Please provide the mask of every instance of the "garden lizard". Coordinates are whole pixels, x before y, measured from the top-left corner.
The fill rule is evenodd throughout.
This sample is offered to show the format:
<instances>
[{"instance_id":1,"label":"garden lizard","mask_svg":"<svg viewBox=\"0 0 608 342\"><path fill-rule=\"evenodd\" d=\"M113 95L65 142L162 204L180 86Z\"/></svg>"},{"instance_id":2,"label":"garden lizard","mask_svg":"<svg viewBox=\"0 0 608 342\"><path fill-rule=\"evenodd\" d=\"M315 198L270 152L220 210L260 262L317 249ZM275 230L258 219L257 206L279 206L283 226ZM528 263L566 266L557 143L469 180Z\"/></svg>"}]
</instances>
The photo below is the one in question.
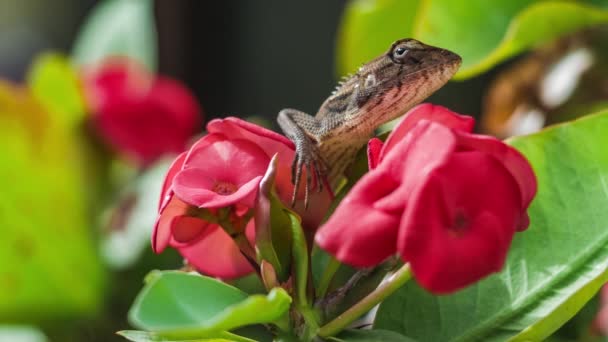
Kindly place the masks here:
<instances>
[{"instance_id":1,"label":"garden lizard","mask_svg":"<svg viewBox=\"0 0 608 342\"><path fill-rule=\"evenodd\" d=\"M324 179L326 185L335 189L345 170L354 159L359 149L365 145L379 126L402 115L440 88L455 74L461 63L461 57L451 51L427 45L413 39L402 39L393 43L388 51L360 67L355 74L344 79L320 107L315 117L294 109L284 109L280 111L277 120L281 128L289 139L295 143L295 155L292 166L292 182L295 186L292 200L294 204L302 175L302 171L306 168L305 207L308 202L308 194L311 189L313 177L318 191L322 191Z\"/></svg>"}]
</instances>

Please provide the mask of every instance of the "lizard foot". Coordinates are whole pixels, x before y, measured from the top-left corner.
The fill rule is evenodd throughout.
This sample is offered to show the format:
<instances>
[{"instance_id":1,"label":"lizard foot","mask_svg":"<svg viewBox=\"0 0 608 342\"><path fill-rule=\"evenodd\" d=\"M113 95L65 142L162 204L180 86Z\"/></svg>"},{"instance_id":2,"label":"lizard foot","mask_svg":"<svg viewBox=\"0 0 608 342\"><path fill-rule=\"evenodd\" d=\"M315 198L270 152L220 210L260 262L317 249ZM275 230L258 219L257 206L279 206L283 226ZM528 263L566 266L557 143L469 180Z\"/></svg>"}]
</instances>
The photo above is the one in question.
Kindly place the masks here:
<instances>
[{"instance_id":1,"label":"lizard foot","mask_svg":"<svg viewBox=\"0 0 608 342\"><path fill-rule=\"evenodd\" d=\"M292 197L292 207L295 205L303 169L306 169L306 179L304 204L306 210L308 207L310 189L313 190L313 175L314 173L315 186L320 193L323 189L323 179L325 178L327 170L326 165L317 146L309 140L305 140L305 142L301 144L296 144L296 151L292 165L292 184L294 184L294 189Z\"/></svg>"}]
</instances>

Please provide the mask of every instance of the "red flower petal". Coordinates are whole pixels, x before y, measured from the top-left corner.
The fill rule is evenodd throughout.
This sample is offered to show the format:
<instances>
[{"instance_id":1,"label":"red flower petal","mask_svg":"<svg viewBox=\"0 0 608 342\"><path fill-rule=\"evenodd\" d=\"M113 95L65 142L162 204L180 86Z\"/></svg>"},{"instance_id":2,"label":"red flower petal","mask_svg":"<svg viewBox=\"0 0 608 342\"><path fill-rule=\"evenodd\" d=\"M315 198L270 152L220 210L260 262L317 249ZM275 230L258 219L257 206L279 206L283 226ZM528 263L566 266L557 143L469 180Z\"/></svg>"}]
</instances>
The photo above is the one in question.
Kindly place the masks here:
<instances>
[{"instance_id":1,"label":"red flower petal","mask_svg":"<svg viewBox=\"0 0 608 342\"><path fill-rule=\"evenodd\" d=\"M503 264L520 216L520 195L517 189L517 184L507 169L494 158L483 153L474 151L455 153L445 165L432 171L425 183L416 190L401 222L398 243L398 250L404 260L409 261L417 281L428 290L435 293L447 293L457 290L501 269Z\"/></svg>"},{"instance_id":2,"label":"red flower petal","mask_svg":"<svg viewBox=\"0 0 608 342\"><path fill-rule=\"evenodd\" d=\"M195 243L180 247L177 247L181 255L200 272L210 276L218 277L224 279L231 279L241 277L253 272L253 269L242 254L230 236L224 230L217 226L210 228L203 238Z\"/></svg>"},{"instance_id":3,"label":"red flower petal","mask_svg":"<svg viewBox=\"0 0 608 342\"><path fill-rule=\"evenodd\" d=\"M389 175L400 185L392 192L385 197L378 200L373 206L382 210L402 213L413 190L418 184L422 183L427 176L429 171L446 162L456 147L456 138L450 129L439 124L425 120L420 120L402 140L395 144L393 148L385 157L376 170L385 173L385 178Z\"/></svg>"},{"instance_id":4,"label":"red flower petal","mask_svg":"<svg viewBox=\"0 0 608 342\"><path fill-rule=\"evenodd\" d=\"M161 194L159 202L159 212L166 204L170 199L170 190L172 183L173 179L178 172L182 169L186 156L186 152L181 153L173 162L170 166L167 172L162 185Z\"/></svg>"},{"instance_id":5,"label":"red flower petal","mask_svg":"<svg viewBox=\"0 0 608 342\"><path fill-rule=\"evenodd\" d=\"M171 223L172 237L175 242L181 244L188 244L203 237L213 226L213 225L198 218L186 216L178 216L173 219Z\"/></svg>"},{"instance_id":6,"label":"red flower petal","mask_svg":"<svg viewBox=\"0 0 608 342\"><path fill-rule=\"evenodd\" d=\"M474 120L471 116L466 116L455 113L444 107L435 105L429 103L425 103L417 106L409 111L391 133L386 141L379 159L381 159L400 141L409 133L416 124L422 120L427 120L438 123L458 131L471 132L474 125Z\"/></svg>"},{"instance_id":7,"label":"red flower petal","mask_svg":"<svg viewBox=\"0 0 608 342\"><path fill-rule=\"evenodd\" d=\"M205 170L196 168L184 170L178 174L174 180L174 190L177 197L189 204L201 208L222 208L239 204L245 205L249 207L253 207L256 192L262 176L254 177L245 184L241 184L235 192L228 194L222 194L214 191L213 189L217 184Z\"/></svg>"},{"instance_id":8,"label":"red flower petal","mask_svg":"<svg viewBox=\"0 0 608 342\"><path fill-rule=\"evenodd\" d=\"M184 139L187 140L194 132L198 131L202 123L201 116L202 109L188 88L185 87L182 83L168 77L158 76L155 81L149 94L154 96L149 99L157 106L171 112L175 121L176 125L180 129L175 133L185 134Z\"/></svg>"},{"instance_id":9,"label":"red flower petal","mask_svg":"<svg viewBox=\"0 0 608 342\"><path fill-rule=\"evenodd\" d=\"M352 266L365 267L376 265L396 252L396 241L400 219L413 188L427 177L428 171L447 160L456 145L456 140L451 130L441 125L424 120L413 127L406 139L401 140L376 169L372 170L361 178L336 209L332 216L319 230L316 235L316 241L319 246L333 255L339 260Z\"/></svg>"},{"instance_id":10,"label":"red flower petal","mask_svg":"<svg viewBox=\"0 0 608 342\"><path fill-rule=\"evenodd\" d=\"M209 133L220 133L224 135L229 139L242 139L256 142L259 145L266 151L270 151L277 148L276 143L282 144L287 148L291 150L295 150L295 146L292 141L280 134L262 127L248 122L235 117L229 117L222 119L215 119L210 121L207 125L207 129Z\"/></svg>"},{"instance_id":11,"label":"red flower petal","mask_svg":"<svg viewBox=\"0 0 608 342\"><path fill-rule=\"evenodd\" d=\"M363 177L343 200L330 218L316 233L315 240L320 247L336 257L340 261L356 267L367 267L376 265L395 253L397 233L400 216L374 208L374 202L382 198L395 189L396 184L379 172L370 172Z\"/></svg>"},{"instance_id":12,"label":"red flower petal","mask_svg":"<svg viewBox=\"0 0 608 342\"><path fill-rule=\"evenodd\" d=\"M210 121L207 125L207 130L213 134L222 134L227 140L240 139L252 142L261 148L267 155L269 159L276 154L278 155L278 171L275 182L277 193L284 203L290 203L293 190L293 186L291 182L291 164L294 157L295 146L291 141L284 136L272 131L237 118L231 117L223 119L217 119ZM303 185L302 191L297 192L303 196Z\"/></svg>"},{"instance_id":13,"label":"red flower petal","mask_svg":"<svg viewBox=\"0 0 608 342\"><path fill-rule=\"evenodd\" d=\"M258 146L251 142L244 140L236 140L224 140L202 147L195 146L188 155L184 164L184 170L190 169L194 169L204 170L208 177L216 181L221 181L233 184L239 186L250 181L254 177L264 175L268 164L270 160L264 152Z\"/></svg>"},{"instance_id":14,"label":"red flower petal","mask_svg":"<svg viewBox=\"0 0 608 342\"><path fill-rule=\"evenodd\" d=\"M512 147L497 139L490 136L470 134L459 134L459 144L460 148L465 150L469 149L476 150L486 153L494 157L504 165L511 173L518 184L518 187L521 193L521 197L522 211L526 210L537 192L537 184L534 172L526 158L518 151Z\"/></svg>"},{"instance_id":15,"label":"red flower petal","mask_svg":"<svg viewBox=\"0 0 608 342\"><path fill-rule=\"evenodd\" d=\"M294 156L295 147L293 143L284 136L272 131L234 117L230 117L225 119L218 119L210 121L207 125L207 130L213 135L220 134L223 138L228 140L239 139L250 141L258 146L266 153L269 158L277 154L278 158L277 172L275 180L276 191L280 199L287 204L291 203L291 199L293 192L293 185L291 182L291 166ZM310 203L309 208L305 210L302 200L304 196L304 183L298 191L299 196L294 210L302 216L303 226L310 229L316 229L324 217L331 202L331 196L329 191L324 191L320 193L315 192L310 194ZM303 178L307 177L304 171Z\"/></svg>"},{"instance_id":16,"label":"red flower petal","mask_svg":"<svg viewBox=\"0 0 608 342\"><path fill-rule=\"evenodd\" d=\"M367 149L368 163L369 170L372 170L376 168L380 160L380 155L382 148L384 144L379 138L373 138L369 140Z\"/></svg>"},{"instance_id":17,"label":"red flower petal","mask_svg":"<svg viewBox=\"0 0 608 342\"><path fill-rule=\"evenodd\" d=\"M267 167L269 160L266 154L261 149L251 142L243 140L224 140L208 144L197 144L189 153L184 164L184 169L175 176L173 183L173 190L180 199L194 206L206 208L218 208L233 205L238 203L252 207L258 184ZM221 192L230 187L234 187L233 192Z\"/></svg>"},{"instance_id":18,"label":"red flower petal","mask_svg":"<svg viewBox=\"0 0 608 342\"><path fill-rule=\"evenodd\" d=\"M201 120L199 104L189 90L179 82L163 77L156 77L140 66L125 58L109 60L97 68L88 70L85 74L84 82L87 99L94 113L92 120L99 135L110 145L121 153L145 166L166 153L178 153L184 150L189 139L199 128Z\"/></svg>"},{"instance_id":19,"label":"red flower petal","mask_svg":"<svg viewBox=\"0 0 608 342\"><path fill-rule=\"evenodd\" d=\"M189 205L173 196L171 196L166 202L163 209L161 209L154 227L152 235L152 248L155 253L161 253L166 248L170 241L172 232L171 225L175 217L185 215L187 212Z\"/></svg>"}]
</instances>

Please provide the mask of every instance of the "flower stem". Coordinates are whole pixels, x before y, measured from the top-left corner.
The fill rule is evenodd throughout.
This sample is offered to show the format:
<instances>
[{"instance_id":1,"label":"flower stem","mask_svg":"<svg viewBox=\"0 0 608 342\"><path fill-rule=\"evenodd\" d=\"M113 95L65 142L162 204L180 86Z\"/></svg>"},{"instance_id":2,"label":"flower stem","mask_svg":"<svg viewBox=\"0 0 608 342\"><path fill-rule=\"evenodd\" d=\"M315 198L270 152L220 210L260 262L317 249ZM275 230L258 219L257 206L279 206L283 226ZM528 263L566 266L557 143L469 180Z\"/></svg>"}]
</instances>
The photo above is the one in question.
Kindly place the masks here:
<instances>
[{"instance_id":1,"label":"flower stem","mask_svg":"<svg viewBox=\"0 0 608 342\"><path fill-rule=\"evenodd\" d=\"M327 337L335 335L361 316L370 310L389 296L411 279L411 272L409 264L405 264L393 274L377 288L353 306L319 329L318 335L322 337Z\"/></svg>"},{"instance_id":2,"label":"flower stem","mask_svg":"<svg viewBox=\"0 0 608 342\"><path fill-rule=\"evenodd\" d=\"M324 297L333 279L335 274L339 268L341 264L337 259L330 255L328 262L320 280L316 292L316 298L320 298Z\"/></svg>"}]
</instances>

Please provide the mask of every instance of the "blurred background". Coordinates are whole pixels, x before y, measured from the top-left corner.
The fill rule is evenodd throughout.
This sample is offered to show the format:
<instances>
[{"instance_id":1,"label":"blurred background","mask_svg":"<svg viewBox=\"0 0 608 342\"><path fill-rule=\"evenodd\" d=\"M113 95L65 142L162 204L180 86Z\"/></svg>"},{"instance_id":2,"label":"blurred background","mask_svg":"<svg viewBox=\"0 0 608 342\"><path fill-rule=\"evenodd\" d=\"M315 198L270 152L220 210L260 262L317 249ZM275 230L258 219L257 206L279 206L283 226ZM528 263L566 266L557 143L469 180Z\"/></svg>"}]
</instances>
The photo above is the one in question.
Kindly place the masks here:
<instances>
[{"instance_id":1,"label":"blurred background","mask_svg":"<svg viewBox=\"0 0 608 342\"><path fill-rule=\"evenodd\" d=\"M340 19L347 1L343 0L327 2L319 0L299 4L273 0L262 6L253 0L219 3L209 3L192 0L156 1L154 12L158 33L158 72L181 79L193 90L204 107L208 119L230 115L244 117L259 116L273 122L280 109L292 107L313 113L335 87L339 74L335 62L336 42ZM0 5L0 76L18 81L23 78L34 56L47 50L70 51L78 32L96 1L90 0L58 0L51 5L32 0L1 0ZM462 100L480 98L483 80L475 80L471 82L450 84L442 93L453 93L440 98L446 104L461 112L479 113L481 104L476 100L464 105ZM471 95L472 85L477 93Z\"/></svg>"},{"instance_id":2,"label":"blurred background","mask_svg":"<svg viewBox=\"0 0 608 342\"><path fill-rule=\"evenodd\" d=\"M538 24L548 12L548 26L529 37L514 35L515 43L503 44L508 30L531 24L516 16L536 5L536 1L498 1L494 8L482 1L437 1L434 10L440 23L443 15L476 23L485 30L461 28L442 36L432 19L420 19L418 31L406 28L412 20L408 2L382 1L309 1L303 2L259 1L135 0L53 0L0 0L0 114L0 235L0 341L101 341L120 340L113 332L128 328L127 312L149 270L180 268L181 260L173 250L155 256L149 247L149 236L155 220L157 201L164 172L174 155L166 154L142 164L122 155L120 146L104 140L106 132L95 124L96 115L104 111L81 83L81 74L103 56L136 49L132 56L140 57L150 74L173 78L188 87L202 108L195 113L202 120L231 116L247 118L276 129L274 121L278 111L289 106L312 114L332 91L338 79L364 61L384 51L397 38L412 36L462 53L469 70L427 100L482 120L476 129L502 137L531 132L550 124L608 107L608 15L604 1L569 2L583 7L567 12L573 18L571 22L555 11L532 13ZM114 40L122 36L136 39L121 45ZM482 53L475 52L477 41L487 45ZM56 53L52 59L38 58L49 51ZM200 124L190 136L203 133Z\"/></svg>"}]
</instances>

